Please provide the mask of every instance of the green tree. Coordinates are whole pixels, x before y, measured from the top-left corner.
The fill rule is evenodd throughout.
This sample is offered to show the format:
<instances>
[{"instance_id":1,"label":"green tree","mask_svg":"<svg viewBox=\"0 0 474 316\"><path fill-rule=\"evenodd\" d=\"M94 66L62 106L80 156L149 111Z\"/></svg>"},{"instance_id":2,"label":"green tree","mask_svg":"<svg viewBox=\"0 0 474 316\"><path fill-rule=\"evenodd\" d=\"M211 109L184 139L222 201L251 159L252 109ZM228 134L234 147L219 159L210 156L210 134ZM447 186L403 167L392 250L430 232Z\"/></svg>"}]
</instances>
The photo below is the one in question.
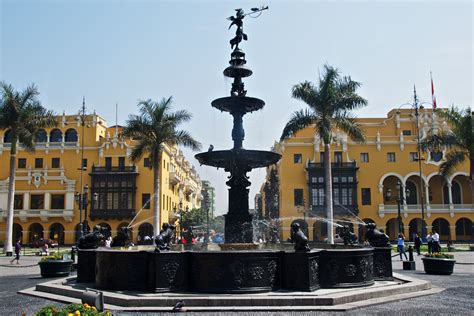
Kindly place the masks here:
<instances>
[{"instance_id":1,"label":"green tree","mask_svg":"<svg viewBox=\"0 0 474 316\"><path fill-rule=\"evenodd\" d=\"M284 128L281 137L281 141L292 136L297 132L307 127L314 125L315 130L324 144L325 194L325 204L327 208L328 230L328 243L334 243L333 236L333 224L332 182L330 154L330 146L332 139L332 132L335 127L347 133L354 140L358 142L365 142L365 136L351 111L367 105L367 101L355 92L360 87L360 83L354 81L348 76L341 77L339 71L331 66L325 64L323 73L319 79L319 83L316 85L308 81L303 82L296 85L292 88L292 94L293 98L303 101L309 108L305 110L301 110L294 112L292 116Z\"/></svg>"},{"instance_id":2,"label":"green tree","mask_svg":"<svg viewBox=\"0 0 474 316\"><path fill-rule=\"evenodd\" d=\"M150 159L150 167L153 171L153 213L154 217L153 224L155 234L159 232L160 228L160 175L162 156L165 144L171 147L177 145L182 145L193 150L199 150L201 146L187 131L177 129L179 125L190 120L193 116L188 112L182 109L171 113L173 100L171 96L167 99L163 98L160 102L156 102L150 99L139 101L139 115L130 115L122 132L123 136L131 139L135 142L129 158L134 162L138 162L144 155L148 155Z\"/></svg>"},{"instance_id":3,"label":"green tree","mask_svg":"<svg viewBox=\"0 0 474 316\"><path fill-rule=\"evenodd\" d=\"M30 85L23 91L17 91L10 85L0 81L1 98L0 103L0 129L5 129L11 139L10 156L8 197L7 206L6 239L4 245L4 253L12 253L13 235L14 202L15 184L15 170L16 156L19 142L26 151L35 151L35 140L40 129L55 126L56 122L53 113L45 109L37 99L39 92L35 85Z\"/></svg>"},{"instance_id":4,"label":"green tree","mask_svg":"<svg viewBox=\"0 0 474 316\"><path fill-rule=\"evenodd\" d=\"M442 150L445 148L451 149L446 156L446 160L440 165L440 174L445 177L453 173L456 167L469 160L470 164L470 178L471 196L474 196L474 147L473 140L474 136L473 123L473 114L470 107L463 109L453 107L448 110L435 110L435 113L446 120L451 129L436 134L432 133L420 144L424 151L431 150Z\"/></svg>"}]
</instances>

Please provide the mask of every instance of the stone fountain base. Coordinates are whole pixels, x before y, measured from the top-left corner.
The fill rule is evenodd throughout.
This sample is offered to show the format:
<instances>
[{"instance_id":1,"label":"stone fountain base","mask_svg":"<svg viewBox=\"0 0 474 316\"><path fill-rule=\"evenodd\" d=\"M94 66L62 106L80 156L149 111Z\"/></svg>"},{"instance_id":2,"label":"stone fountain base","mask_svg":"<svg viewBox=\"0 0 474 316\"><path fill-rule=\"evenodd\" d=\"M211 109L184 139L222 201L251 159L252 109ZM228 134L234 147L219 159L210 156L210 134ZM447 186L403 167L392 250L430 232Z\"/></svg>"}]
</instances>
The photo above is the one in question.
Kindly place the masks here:
<instances>
[{"instance_id":1,"label":"stone fountain base","mask_svg":"<svg viewBox=\"0 0 474 316\"><path fill-rule=\"evenodd\" d=\"M319 288L335 288L369 286L374 284L373 265L373 248L336 249L314 250L310 252L293 252L262 250L232 251L193 251L156 253L151 251L101 249L95 250L79 250L77 282L94 283L94 287L105 290L133 290L153 292L168 292L183 291L195 293L252 293L279 290L313 291Z\"/></svg>"}]
</instances>

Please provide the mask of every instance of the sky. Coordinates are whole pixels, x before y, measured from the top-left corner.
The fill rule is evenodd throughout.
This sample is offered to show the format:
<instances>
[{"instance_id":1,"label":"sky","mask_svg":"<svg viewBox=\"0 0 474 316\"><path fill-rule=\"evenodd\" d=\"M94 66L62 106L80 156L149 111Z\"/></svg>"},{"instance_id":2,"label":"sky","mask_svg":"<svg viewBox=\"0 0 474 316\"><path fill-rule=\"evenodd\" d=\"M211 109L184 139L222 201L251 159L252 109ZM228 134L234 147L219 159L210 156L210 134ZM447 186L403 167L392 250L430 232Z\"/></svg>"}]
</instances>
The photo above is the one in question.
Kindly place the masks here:
<instances>
[{"instance_id":1,"label":"sky","mask_svg":"<svg viewBox=\"0 0 474 316\"><path fill-rule=\"evenodd\" d=\"M0 0L0 79L22 90L29 84L36 83L41 93L39 98L44 106L58 113L77 113L85 95L88 111L95 110L108 121L109 126L115 125L115 104L118 103L118 123L124 125L129 114L137 114L137 100L148 99L159 100L173 95L175 109L185 109L193 114L192 121L182 126L201 142L204 151L213 143L215 150L231 149L232 117L211 107L211 100L229 95L232 80L223 76L222 71L227 67L231 52L229 41L235 34L235 28L228 30L229 22L225 19L234 14L237 7L246 11L263 3L250 1L54 0ZM324 64L332 65L362 84L359 94L368 100L368 106L354 113L359 117L385 117L388 111L411 101L414 84L422 102L431 102L430 75L432 70L438 107L454 105L465 107L473 105L473 2L468 1L293 1L267 1L269 8L257 19L248 17L244 18L244 30L249 39L239 44L246 54L247 64L253 71L253 76L245 79L247 95L264 99L265 109L244 116L245 139L244 147L248 149L269 150L279 136L291 113L305 106L291 97L291 86L306 80L317 82ZM197 169L201 179L209 180L216 189L216 214L227 213L227 174L223 170L199 165L192 151L185 150L186 157ZM250 206L264 179L265 169L258 169L250 172Z\"/></svg>"}]
</instances>

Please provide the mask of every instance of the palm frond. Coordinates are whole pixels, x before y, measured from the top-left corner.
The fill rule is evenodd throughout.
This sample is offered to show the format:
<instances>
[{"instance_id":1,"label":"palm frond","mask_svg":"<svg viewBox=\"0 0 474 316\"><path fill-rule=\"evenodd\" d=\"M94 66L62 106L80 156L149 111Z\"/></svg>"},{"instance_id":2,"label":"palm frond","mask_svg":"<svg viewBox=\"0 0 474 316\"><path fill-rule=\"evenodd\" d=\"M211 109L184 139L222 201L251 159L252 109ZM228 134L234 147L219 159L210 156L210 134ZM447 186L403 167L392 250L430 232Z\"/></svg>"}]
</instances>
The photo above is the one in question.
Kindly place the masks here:
<instances>
[{"instance_id":1,"label":"palm frond","mask_svg":"<svg viewBox=\"0 0 474 316\"><path fill-rule=\"evenodd\" d=\"M449 152L446 156L446 161L441 164L440 167L440 173L445 177L453 173L453 172L457 166L461 164L468 158L468 154L467 152L459 151L451 151L453 152Z\"/></svg>"},{"instance_id":2,"label":"palm frond","mask_svg":"<svg viewBox=\"0 0 474 316\"><path fill-rule=\"evenodd\" d=\"M290 119L287 123L283 130L280 140L284 140L284 139L294 135L298 131L314 123L316 118L313 113L306 109L307 110L300 110L293 113Z\"/></svg>"},{"instance_id":3,"label":"palm frond","mask_svg":"<svg viewBox=\"0 0 474 316\"><path fill-rule=\"evenodd\" d=\"M193 150L193 151L197 151L201 149L201 143L197 141L191 136L189 132L183 130L179 130L178 132L177 130L174 139L176 143L176 144L185 146Z\"/></svg>"},{"instance_id":4,"label":"palm frond","mask_svg":"<svg viewBox=\"0 0 474 316\"><path fill-rule=\"evenodd\" d=\"M361 129L360 124L358 124L355 118L356 117L351 116L351 114L347 112L344 113L344 114L333 118L336 126L348 134L353 140L357 142L364 143L366 140L364 131Z\"/></svg>"},{"instance_id":5,"label":"palm frond","mask_svg":"<svg viewBox=\"0 0 474 316\"><path fill-rule=\"evenodd\" d=\"M296 99L300 100L304 102L309 106L312 107L317 103L316 100L317 91L316 90L312 83L308 81L304 81L304 82L298 84L292 87L292 97Z\"/></svg>"}]
</instances>

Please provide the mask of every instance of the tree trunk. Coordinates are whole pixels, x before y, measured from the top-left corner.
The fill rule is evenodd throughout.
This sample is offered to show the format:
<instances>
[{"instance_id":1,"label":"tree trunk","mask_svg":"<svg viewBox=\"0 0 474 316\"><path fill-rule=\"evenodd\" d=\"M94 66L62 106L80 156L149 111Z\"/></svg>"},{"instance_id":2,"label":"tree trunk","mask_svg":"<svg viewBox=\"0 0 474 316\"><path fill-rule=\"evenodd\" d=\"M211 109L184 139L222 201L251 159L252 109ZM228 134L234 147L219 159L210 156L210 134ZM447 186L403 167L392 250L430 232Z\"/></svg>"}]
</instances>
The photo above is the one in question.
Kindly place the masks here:
<instances>
[{"instance_id":1,"label":"tree trunk","mask_svg":"<svg viewBox=\"0 0 474 316\"><path fill-rule=\"evenodd\" d=\"M16 161L17 141L17 136L12 136L11 148L10 161L9 180L8 199L7 210L6 233L6 239L4 245L4 251L7 255L11 256L13 252L13 230L14 208L14 204L15 182L15 165Z\"/></svg>"},{"instance_id":2,"label":"tree trunk","mask_svg":"<svg viewBox=\"0 0 474 316\"><path fill-rule=\"evenodd\" d=\"M332 186L332 178L331 165L330 144L325 142L324 148L325 146L324 158L325 180L325 196L327 211L327 224L328 240L327 238L329 244L334 244L333 227L333 219Z\"/></svg>"},{"instance_id":3,"label":"tree trunk","mask_svg":"<svg viewBox=\"0 0 474 316\"><path fill-rule=\"evenodd\" d=\"M161 155L155 155L156 159L154 159L153 164L153 221L154 235L158 235L160 232L160 169L161 165L160 163L161 159Z\"/></svg>"}]
</instances>

